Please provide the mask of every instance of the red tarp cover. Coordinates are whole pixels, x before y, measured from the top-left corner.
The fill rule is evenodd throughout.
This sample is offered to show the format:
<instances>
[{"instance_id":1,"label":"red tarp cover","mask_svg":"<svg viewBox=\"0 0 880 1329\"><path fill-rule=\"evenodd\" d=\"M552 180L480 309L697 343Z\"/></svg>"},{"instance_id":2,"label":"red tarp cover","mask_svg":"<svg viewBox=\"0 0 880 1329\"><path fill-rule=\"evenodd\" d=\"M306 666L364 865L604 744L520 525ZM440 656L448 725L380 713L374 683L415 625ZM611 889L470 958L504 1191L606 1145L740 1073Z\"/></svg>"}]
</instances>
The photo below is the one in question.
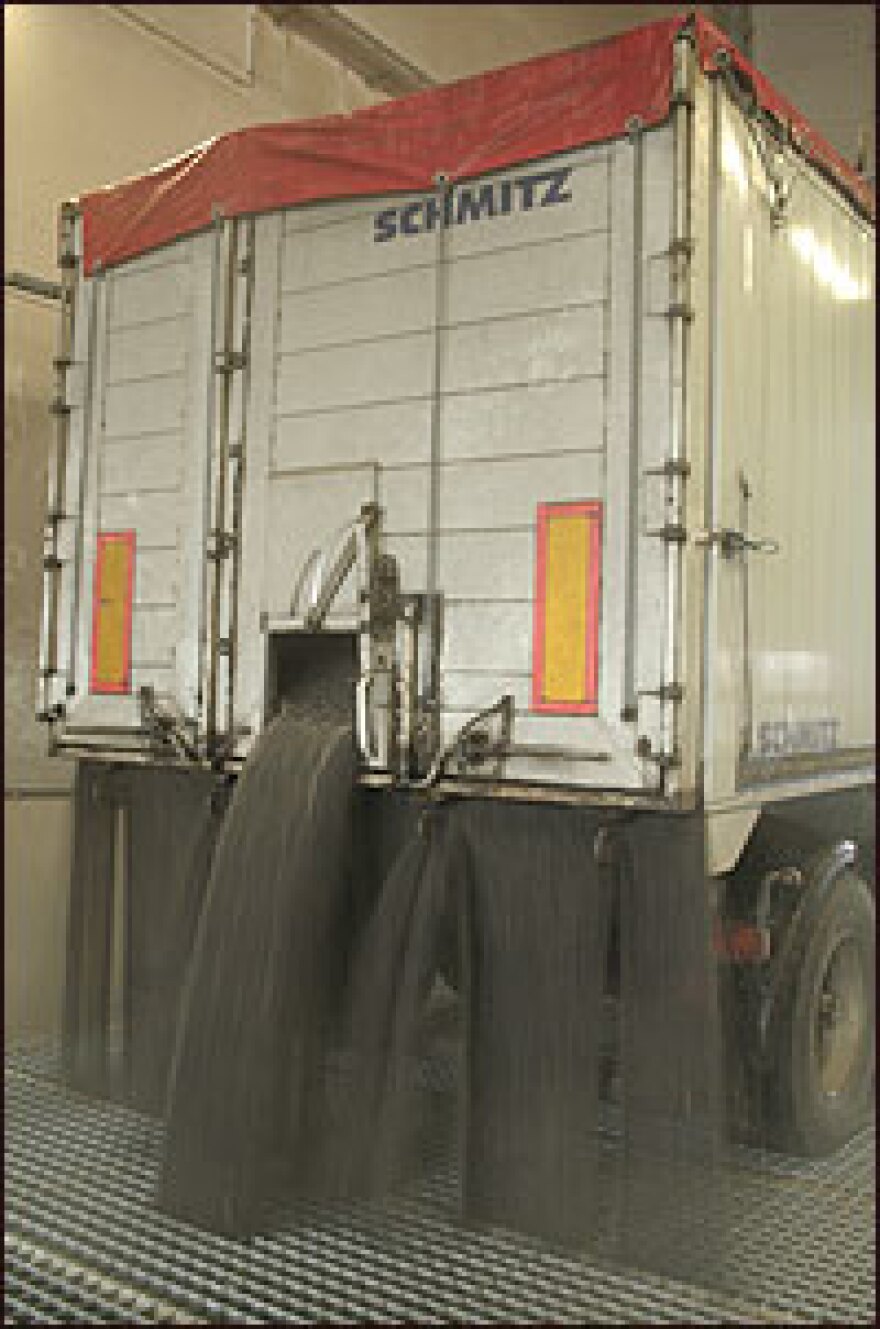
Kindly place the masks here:
<instances>
[{"instance_id":1,"label":"red tarp cover","mask_svg":"<svg viewBox=\"0 0 880 1329\"><path fill-rule=\"evenodd\" d=\"M673 42L687 17L682 13L596 44L556 53L341 116L247 128L218 137L142 177L85 195L79 201L84 223L84 261L87 274L99 260L105 267L210 226L214 207L229 217L263 212L313 201L430 190L439 171L456 181L623 135L634 116L647 128L664 122L670 110ZM697 50L704 70L721 46L753 80L761 103L808 137L810 158L832 175L852 199L873 216L874 195L865 182L743 58L718 28L696 15Z\"/></svg>"}]
</instances>

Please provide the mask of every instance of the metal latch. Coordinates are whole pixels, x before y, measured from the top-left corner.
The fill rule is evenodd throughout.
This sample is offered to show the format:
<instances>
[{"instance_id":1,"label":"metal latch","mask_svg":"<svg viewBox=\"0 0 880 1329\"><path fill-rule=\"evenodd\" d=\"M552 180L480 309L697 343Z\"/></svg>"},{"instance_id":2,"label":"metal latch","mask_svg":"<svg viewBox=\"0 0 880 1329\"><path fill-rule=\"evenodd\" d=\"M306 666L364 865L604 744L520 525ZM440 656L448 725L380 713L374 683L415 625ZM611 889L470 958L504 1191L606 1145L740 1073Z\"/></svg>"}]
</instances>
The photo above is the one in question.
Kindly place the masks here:
<instances>
[{"instance_id":1,"label":"metal latch","mask_svg":"<svg viewBox=\"0 0 880 1329\"><path fill-rule=\"evenodd\" d=\"M513 696L505 693L501 698L469 719L454 738L435 759L424 780L415 782L415 787L431 787L444 775L450 765L455 765L458 775L463 775L473 766L479 767L490 761L500 762L509 751L511 746L515 709ZM499 736L493 742L488 725L494 717L499 723Z\"/></svg>"},{"instance_id":2,"label":"metal latch","mask_svg":"<svg viewBox=\"0 0 880 1329\"><path fill-rule=\"evenodd\" d=\"M723 556L729 558L740 552L756 552L775 554L779 552L780 546L776 540L751 536L742 531L729 528L699 529L693 533L694 543L701 546L718 546Z\"/></svg>"}]
</instances>

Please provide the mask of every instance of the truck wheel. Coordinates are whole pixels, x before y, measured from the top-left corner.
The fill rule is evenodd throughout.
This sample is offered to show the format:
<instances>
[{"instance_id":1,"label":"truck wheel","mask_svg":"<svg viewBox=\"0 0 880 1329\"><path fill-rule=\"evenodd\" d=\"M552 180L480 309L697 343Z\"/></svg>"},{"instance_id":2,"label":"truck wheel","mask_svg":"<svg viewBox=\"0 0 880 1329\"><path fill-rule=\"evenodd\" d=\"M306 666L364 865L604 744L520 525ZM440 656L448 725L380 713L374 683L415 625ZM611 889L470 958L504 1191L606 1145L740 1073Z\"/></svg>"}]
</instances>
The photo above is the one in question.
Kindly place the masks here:
<instances>
[{"instance_id":1,"label":"truck wheel","mask_svg":"<svg viewBox=\"0 0 880 1329\"><path fill-rule=\"evenodd\" d=\"M865 882L848 870L839 876L811 928L792 987L780 1048L781 1117L787 1145L809 1155L824 1155L841 1146L856 1132L870 1107L874 1083L875 1053L875 905Z\"/></svg>"}]
</instances>

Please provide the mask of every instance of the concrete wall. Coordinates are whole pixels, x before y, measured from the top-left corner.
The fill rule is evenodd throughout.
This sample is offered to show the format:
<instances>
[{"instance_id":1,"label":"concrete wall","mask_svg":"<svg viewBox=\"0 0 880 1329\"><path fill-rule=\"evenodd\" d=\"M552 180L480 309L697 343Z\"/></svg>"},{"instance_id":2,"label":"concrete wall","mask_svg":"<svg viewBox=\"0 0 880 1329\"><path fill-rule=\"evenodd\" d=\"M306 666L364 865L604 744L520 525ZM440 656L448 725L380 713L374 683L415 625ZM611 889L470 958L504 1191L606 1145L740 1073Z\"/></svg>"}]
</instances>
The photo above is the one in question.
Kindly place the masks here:
<instances>
[{"instance_id":1,"label":"concrete wall","mask_svg":"<svg viewBox=\"0 0 880 1329\"><path fill-rule=\"evenodd\" d=\"M150 33L110 6L11 4L4 8L5 114L5 268L56 279L55 227L58 204L65 198L142 171L220 131L259 121L340 112L377 99L360 81L304 43L279 33L270 20L258 14L253 35L253 82L245 74L247 6L131 6L131 13L170 35L171 41ZM5 741L4 858L5 880L5 1030L7 1038L55 1033L60 1013L70 829L68 790L73 766L46 756L46 734L34 720L49 417L56 319L54 305L5 290ZM212 66L186 55L186 45L201 49Z\"/></svg>"},{"instance_id":2,"label":"concrete wall","mask_svg":"<svg viewBox=\"0 0 880 1329\"><path fill-rule=\"evenodd\" d=\"M503 4L354 5L336 6L435 79L444 82L555 50L596 40L675 12L677 7L666 4Z\"/></svg>"},{"instance_id":3,"label":"concrete wall","mask_svg":"<svg viewBox=\"0 0 880 1329\"><path fill-rule=\"evenodd\" d=\"M861 134L865 137L869 175L876 177L876 9L869 5L829 4L791 5L761 4L753 5L754 61L790 100L798 106L844 157L855 164Z\"/></svg>"}]
</instances>

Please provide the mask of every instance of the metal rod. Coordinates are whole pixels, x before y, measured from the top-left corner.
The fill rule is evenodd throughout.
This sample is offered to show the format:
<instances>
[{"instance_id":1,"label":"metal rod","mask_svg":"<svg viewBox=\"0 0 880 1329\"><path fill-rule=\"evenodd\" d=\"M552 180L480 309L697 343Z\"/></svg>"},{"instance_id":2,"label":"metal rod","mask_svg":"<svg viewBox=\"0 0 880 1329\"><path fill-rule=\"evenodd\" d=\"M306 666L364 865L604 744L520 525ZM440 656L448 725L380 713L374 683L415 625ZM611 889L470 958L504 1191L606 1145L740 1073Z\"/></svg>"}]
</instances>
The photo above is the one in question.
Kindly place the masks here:
<instances>
[{"instance_id":1,"label":"metal rod","mask_svg":"<svg viewBox=\"0 0 880 1329\"><path fill-rule=\"evenodd\" d=\"M445 308L446 210L451 196L449 179L439 172L435 180L436 231L434 313L434 348L431 385L430 446L426 586L427 590L427 620L426 624L429 678L428 688L430 749L433 753L439 745L439 652L440 648L436 604L436 549L439 512L439 476L441 409L442 333L445 322Z\"/></svg>"},{"instance_id":2,"label":"metal rod","mask_svg":"<svg viewBox=\"0 0 880 1329\"><path fill-rule=\"evenodd\" d=\"M207 377L208 397L206 431L206 451L202 524L202 553L204 559L207 553L210 525L211 486L216 408L216 380L215 371L217 292L222 254L223 220L219 209L214 209L214 238L212 258L210 305L210 326ZM200 580L199 619L198 631L196 741L204 696L204 663L206 647L206 631L208 584L208 569L206 560Z\"/></svg>"},{"instance_id":3,"label":"metal rod","mask_svg":"<svg viewBox=\"0 0 880 1329\"><path fill-rule=\"evenodd\" d=\"M541 759L562 759L589 762L607 762L611 760L611 754L605 751L581 749L573 746L512 742L502 745L501 750L505 755L516 757L518 756Z\"/></svg>"},{"instance_id":4,"label":"metal rod","mask_svg":"<svg viewBox=\"0 0 880 1329\"><path fill-rule=\"evenodd\" d=\"M226 730L229 741L233 742L235 691L239 622L239 592L241 569L242 504L243 488L246 481L247 427L251 369L251 337L255 260L255 222L251 218L247 223L247 257L245 306L242 329L242 351L244 358L241 393L240 428L237 449L236 468L233 484L232 515L232 531L233 535L229 646L227 658L227 717Z\"/></svg>"},{"instance_id":5,"label":"metal rod","mask_svg":"<svg viewBox=\"0 0 880 1329\"><path fill-rule=\"evenodd\" d=\"M48 715L51 709L53 686L58 670L58 623L61 571L58 547L59 522L65 506L67 451L69 420L66 398L66 378L74 341L75 299L77 268L69 262L75 250L75 214L66 206L61 210L59 244L59 265L63 272L56 372L55 396L60 408L55 415L55 466L54 483L50 497L50 547L44 574L48 579L48 589L45 642L46 652L43 666L42 711Z\"/></svg>"},{"instance_id":6,"label":"metal rod","mask_svg":"<svg viewBox=\"0 0 880 1329\"><path fill-rule=\"evenodd\" d=\"M669 519L683 529L686 525L684 462L687 456L688 363L689 354L690 258L692 251L691 217L693 114L692 79L694 75L695 53L690 38L683 35L676 41L676 100L673 129L673 214L672 297L674 306L684 315L670 320L670 346L672 375L670 461L667 488ZM680 658L683 621L684 549L680 543L668 543L666 548L667 570L667 634L663 683L670 686L680 678ZM679 751L679 712L675 700L670 698L663 704L665 753L671 758ZM665 769L661 767L661 786L665 781ZM676 367L680 386L675 389Z\"/></svg>"},{"instance_id":7,"label":"metal rod","mask_svg":"<svg viewBox=\"0 0 880 1329\"><path fill-rule=\"evenodd\" d=\"M72 797L73 791L72 787L32 786L5 786L4 791L4 799L12 801L45 800L49 799L68 800Z\"/></svg>"},{"instance_id":8,"label":"metal rod","mask_svg":"<svg viewBox=\"0 0 880 1329\"><path fill-rule=\"evenodd\" d=\"M634 135L633 188L633 286L631 352L628 522L626 564L623 707L628 715L637 715L636 674L636 642L639 531L638 520L639 473L641 445L641 389L643 222L644 198L644 147L642 131L638 129Z\"/></svg>"},{"instance_id":9,"label":"metal rod","mask_svg":"<svg viewBox=\"0 0 880 1329\"><path fill-rule=\"evenodd\" d=\"M151 20L133 7L119 4L108 4L103 7L105 11L169 49L174 51L205 71L244 90L254 86L253 34L246 27L244 52L245 72L240 71L226 64L212 59L196 46L192 45ZM257 6L247 6L246 22L250 25L252 21L251 11Z\"/></svg>"},{"instance_id":10,"label":"metal rod","mask_svg":"<svg viewBox=\"0 0 880 1329\"><path fill-rule=\"evenodd\" d=\"M4 286L48 301L61 301L63 290L62 285L43 278L16 271L4 275Z\"/></svg>"},{"instance_id":11,"label":"metal rod","mask_svg":"<svg viewBox=\"0 0 880 1329\"><path fill-rule=\"evenodd\" d=\"M707 400L703 516L706 530L713 529L716 516L715 490L719 468L718 448L721 423L720 396L720 288L718 276L721 249L720 167L721 119L719 79L710 82L710 98L708 208L708 322L705 376L707 387ZM717 617L717 605L715 579L717 563L708 555L703 562L703 595L704 615L702 641L701 698L699 717L698 752L702 765L702 796L710 796L706 784L712 782L712 759L707 738L710 733L714 698L709 684L711 658L716 648L715 637Z\"/></svg>"},{"instance_id":12,"label":"metal rod","mask_svg":"<svg viewBox=\"0 0 880 1329\"><path fill-rule=\"evenodd\" d=\"M81 580L84 540L85 510L90 444L92 428L97 351L97 330L99 303L99 292L104 282L103 273L96 270L92 280L89 320L85 401L84 406L76 533L75 538L69 645L69 658L67 691L69 695L75 692L78 627L81 598Z\"/></svg>"},{"instance_id":13,"label":"metal rod","mask_svg":"<svg viewBox=\"0 0 880 1329\"><path fill-rule=\"evenodd\" d=\"M316 603L305 613L305 625L308 630L318 630L322 627L327 614L340 589L357 561L359 544L356 529L352 529L327 577L323 580Z\"/></svg>"},{"instance_id":14,"label":"metal rod","mask_svg":"<svg viewBox=\"0 0 880 1329\"><path fill-rule=\"evenodd\" d=\"M220 404L219 443L215 497L213 594L211 605L211 636L209 656L209 676L207 734L208 753L212 756L216 745L218 700L218 680L220 649L220 619L225 555L223 545L226 532L226 497L229 460L229 428L232 382L231 374L226 368L222 375ZM224 362L231 352L234 330L238 222L234 221L230 227L226 274L223 349Z\"/></svg>"}]
</instances>

